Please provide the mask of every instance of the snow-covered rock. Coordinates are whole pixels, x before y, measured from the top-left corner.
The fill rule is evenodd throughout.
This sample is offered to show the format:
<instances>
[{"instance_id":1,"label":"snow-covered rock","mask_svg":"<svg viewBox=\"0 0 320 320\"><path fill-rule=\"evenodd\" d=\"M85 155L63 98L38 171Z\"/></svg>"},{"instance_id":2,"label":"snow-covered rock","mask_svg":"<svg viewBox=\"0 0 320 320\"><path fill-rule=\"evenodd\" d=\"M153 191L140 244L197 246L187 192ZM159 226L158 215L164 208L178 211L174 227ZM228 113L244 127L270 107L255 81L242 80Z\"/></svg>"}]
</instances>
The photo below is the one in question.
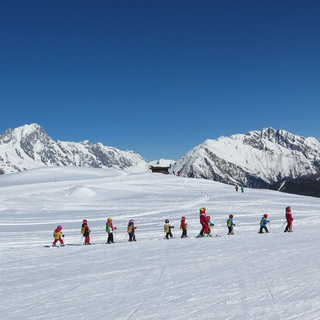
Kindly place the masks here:
<instances>
[{"instance_id":1,"label":"snow-covered rock","mask_svg":"<svg viewBox=\"0 0 320 320\"><path fill-rule=\"evenodd\" d=\"M149 169L147 161L137 154L132 151L122 151L116 148L104 146L100 143L92 143L88 140L79 143L73 142L55 141L45 133L44 129L37 124L32 124L13 129L9 129L2 135L0 135L0 168L6 173L22 171L43 166L78 166L96 168L113 168L121 170L128 170L134 172L145 172Z\"/></svg>"},{"instance_id":2,"label":"snow-covered rock","mask_svg":"<svg viewBox=\"0 0 320 320\"><path fill-rule=\"evenodd\" d=\"M239 134L228 137L221 137L216 140L207 140L203 143L197 146L174 164L173 170L179 170L183 176L209 179L230 184L242 184L253 187L265 187L286 177L294 178L319 174L320 170L320 140L313 138L305 138L301 136L295 135L283 130L276 130L272 128L267 128L260 131L252 131L245 134Z\"/></svg>"}]
</instances>

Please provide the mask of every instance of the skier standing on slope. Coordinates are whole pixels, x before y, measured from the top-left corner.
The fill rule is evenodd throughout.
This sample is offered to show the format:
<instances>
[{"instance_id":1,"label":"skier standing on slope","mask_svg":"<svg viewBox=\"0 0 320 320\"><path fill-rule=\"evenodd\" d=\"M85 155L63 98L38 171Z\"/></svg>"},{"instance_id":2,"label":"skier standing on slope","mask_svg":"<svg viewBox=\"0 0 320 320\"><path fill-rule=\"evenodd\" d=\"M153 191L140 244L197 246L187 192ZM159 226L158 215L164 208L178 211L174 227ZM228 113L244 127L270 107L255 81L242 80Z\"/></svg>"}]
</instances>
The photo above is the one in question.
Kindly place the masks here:
<instances>
[{"instance_id":1,"label":"skier standing on slope","mask_svg":"<svg viewBox=\"0 0 320 320\"><path fill-rule=\"evenodd\" d=\"M234 231L233 230L235 225L233 221L233 215L231 214L230 213L229 218L227 221L228 233L228 235L234 235Z\"/></svg>"},{"instance_id":2,"label":"skier standing on slope","mask_svg":"<svg viewBox=\"0 0 320 320\"><path fill-rule=\"evenodd\" d=\"M183 216L181 219L180 226L181 231L182 229L182 233L181 238L185 238L188 237L187 234L187 228L188 224L186 222L186 218Z\"/></svg>"},{"instance_id":3,"label":"skier standing on slope","mask_svg":"<svg viewBox=\"0 0 320 320\"><path fill-rule=\"evenodd\" d=\"M206 209L207 208L203 207L199 209L200 213L200 223L202 227L201 231L200 232L199 237L208 236L208 232L209 230L207 222L208 222L208 219L206 215Z\"/></svg>"},{"instance_id":4,"label":"skier standing on slope","mask_svg":"<svg viewBox=\"0 0 320 320\"><path fill-rule=\"evenodd\" d=\"M267 227L267 223L271 222L268 219L267 221L268 215L269 214L264 214L261 219L260 224L260 229L259 233L263 233L263 231L264 229L266 233L269 233L269 231Z\"/></svg>"},{"instance_id":5,"label":"skier standing on slope","mask_svg":"<svg viewBox=\"0 0 320 320\"><path fill-rule=\"evenodd\" d=\"M167 220L166 218L164 227L165 237L166 239L173 238L172 232L171 229L175 227L173 226L171 226L168 219Z\"/></svg>"},{"instance_id":6,"label":"skier standing on slope","mask_svg":"<svg viewBox=\"0 0 320 320\"><path fill-rule=\"evenodd\" d=\"M88 223L86 219L84 219L83 222L81 230L81 233L85 239L85 240L84 244L87 245L91 245L90 239L90 235L91 231L90 228L89 228L87 223Z\"/></svg>"},{"instance_id":7,"label":"skier standing on slope","mask_svg":"<svg viewBox=\"0 0 320 320\"><path fill-rule=\"evenodd\" d=\"M285 228L284 232L293 232L292 227L293 217L291 212L291 208L289 205L286 209L286 213L285 215L287 222L286 228Z\"/></svg>"},{"instance_id":8,"label":"skier standing on slope","mask_svg":"<svg viewBox=\"0 0 320 320\"><path fill-rule=\"evenodd\" d=\"M57 240L58 241L59 241L61 246L64 246L64 243L61 237L64 237L64 234L63 236L61 229L62 231L62 226L60 225L54 230L53 235L53 236L55 240L53 242L52 246L55 247L56 247Z\"/></svg>"},{"instance_id":9,"label":"skier standing on slope","mask_svg":"<svg viewBox=\"0 0 320 320\"><path fill-rule=\"evenodd\" d=\"M135 233L136 227L134 225L134 220L132 219L131 218L128 224L127 231L129 236L129 240L127 241L132 242L132 241L136 242Z\"/></svg>"},{"instance_id":10,"label":"skier standing on slope","mask_svg":"<svg viewBox=\"0 0 320 320\"><path fill-rule=\"evenodd\" d=\"M211 236L211 227L214 226L214 223L211 222L211 217L209 216L207 216L207 220L208 230L208 236Z\"/></svg>"},{"instance_id":11,"label":"skier standing on slope","mask_svg":"<svg viewBox=\"0 0 320 320\"><path fill-rule=\"evenodd\" d=\"M113 232L113 231L117 229L117 227L114 227L112 223L112 219L110 216L107 220L106 225L106 231L108 234L107 244L109 244L114 243Z\"/></svg>"}]
</instances>

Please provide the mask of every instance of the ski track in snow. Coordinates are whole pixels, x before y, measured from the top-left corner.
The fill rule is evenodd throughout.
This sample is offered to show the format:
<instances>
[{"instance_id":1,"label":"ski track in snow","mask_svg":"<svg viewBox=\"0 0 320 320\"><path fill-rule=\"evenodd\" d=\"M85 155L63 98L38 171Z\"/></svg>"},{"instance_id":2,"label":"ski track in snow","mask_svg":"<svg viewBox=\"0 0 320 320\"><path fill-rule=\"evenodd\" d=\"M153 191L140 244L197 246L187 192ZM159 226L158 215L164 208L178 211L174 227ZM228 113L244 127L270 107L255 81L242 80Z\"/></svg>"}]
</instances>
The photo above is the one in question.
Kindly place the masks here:
<instances>
[{"instance_id":1,"label":"ski track in snow","mask_svg":"<svg viewBox=\"0 0 320 320\"><path fill-rule=\"evenodd\" d=\"M0 306L1 318L6 320L27 319L57 319L86 320L91 319L134 320L191 320L195 319L236 320L242 319L291 320L320 319L319 283L320 251L317 224L320 220L320 199L290 195L268 190L254 190L246 189L244 194L234 192L234 187L204 180L158 175L127 175L92 178L87 168L85 172L90 178L81 179L81 168L76 170L78 181L47 182L39 184L34 181L28 185L0 186L0 246L2 262L0 266ZM206 207L215 224L212 232L223 237L195 239L201 228L199 221L199 209L202 205ZM52 239L52 231L57 224L64 225L65 241L70 245L63 248L44 248ZM112 216L117 229L115 245L106 245L105 221L108 216ZM91 238L94 246L76 246L84 241L79 232L83 218L87 218L92 231ZM283 233L284 209L288 205L292 205L294 217L294 232L290 234ZM271 219L271 234L257 234L261 216L266 211ZM162 240L164 218L176 225L174 240ZM130 218L135 218L137 243L127 243L126 225ZM187 217L189 239L180 239L179 222L182 215ZM226 236L226 219L231 212L235 217L235 236Z\"/></svg>"}]
</instances>

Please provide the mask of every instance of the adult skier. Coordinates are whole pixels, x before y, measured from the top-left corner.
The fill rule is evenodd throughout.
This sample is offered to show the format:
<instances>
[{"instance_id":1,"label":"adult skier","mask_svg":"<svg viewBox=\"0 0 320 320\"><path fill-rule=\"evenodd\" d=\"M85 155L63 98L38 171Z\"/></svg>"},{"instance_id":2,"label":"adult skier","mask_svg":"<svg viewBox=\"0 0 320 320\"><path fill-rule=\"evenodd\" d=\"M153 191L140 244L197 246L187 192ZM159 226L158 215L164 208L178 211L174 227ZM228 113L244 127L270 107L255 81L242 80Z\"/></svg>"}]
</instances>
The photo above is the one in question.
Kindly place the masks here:
<instances>
[{"instance_id":1,"label":"adult skier","mask_svg":"<svg viewBox=\"0 0 320 320\"><path fill-rule=\"evenodd\" d=\"M209 228L207 222L209 221L207 216L206 215L206 209L207 208L203 207L199 209L200 213L199 218L200 216L200 223L202 227L201 231L200 232L199 237L208 236Z\"/></svg>"},{"instance_id":2,"label":"adult skier","mask_svg":"<svg viewBox=\"0 0 320 320\"><path fill-rule=\"evenodd\" d=\"M291 212L291 208L289 205L286 209L285 218L286 216L287 223L286 227L284 231L285 232L293 232L292 227L293 217Z\"/></svg>"}]
</instances>

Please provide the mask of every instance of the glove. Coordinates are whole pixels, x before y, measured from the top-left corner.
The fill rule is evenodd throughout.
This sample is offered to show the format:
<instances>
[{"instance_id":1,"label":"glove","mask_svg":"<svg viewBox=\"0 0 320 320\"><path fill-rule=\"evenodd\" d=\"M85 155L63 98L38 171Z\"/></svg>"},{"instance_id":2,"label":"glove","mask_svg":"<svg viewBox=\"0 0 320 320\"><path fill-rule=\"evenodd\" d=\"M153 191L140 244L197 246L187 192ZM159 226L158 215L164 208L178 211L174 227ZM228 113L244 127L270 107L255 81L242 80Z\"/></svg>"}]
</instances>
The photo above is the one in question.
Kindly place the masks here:
<instances>
[{"instance_id":1,"label":"glove","mask_svg":"<svg viewBox=\"0 0 320 320\"><path fill-rule=\"evenodd\" d=\"M117 230L117 227L114 227L114 230Z\"/></svg>"},{"instance_id":2,"label":"glove","mask_svg":"<svg viewBox=\"0 0 320 320\"><path fill-rule=\"evenodd\" d=\"M137 229L137 227L134 227L134 229Z\"/></svg>"},{"instance_id":3,"label":"glove","mask_svg":"<svg viewBox=\"0 0 320 320\"><path fill-rule=\"evenodd\" d=\"M232 226L237 226L235 224Z\"/></svg>"},{"instance_id":4,"label":"glove","mask_svg":"<svg viewBox=\"0 0 320 320\"><path fill-rule=\"evenodd\" d=\"M63 237L65 237L64 233L62 236Z\"/></svg>"},{"instance_id":5,"label":"glove","mask_svg":"<svg viewBox=\"0 0 320 320\"><path fill-rule=\"evenodd\" d=\"M174 228L174 226L171 226L171 228Z\"/></svg>"}]
</instances>

